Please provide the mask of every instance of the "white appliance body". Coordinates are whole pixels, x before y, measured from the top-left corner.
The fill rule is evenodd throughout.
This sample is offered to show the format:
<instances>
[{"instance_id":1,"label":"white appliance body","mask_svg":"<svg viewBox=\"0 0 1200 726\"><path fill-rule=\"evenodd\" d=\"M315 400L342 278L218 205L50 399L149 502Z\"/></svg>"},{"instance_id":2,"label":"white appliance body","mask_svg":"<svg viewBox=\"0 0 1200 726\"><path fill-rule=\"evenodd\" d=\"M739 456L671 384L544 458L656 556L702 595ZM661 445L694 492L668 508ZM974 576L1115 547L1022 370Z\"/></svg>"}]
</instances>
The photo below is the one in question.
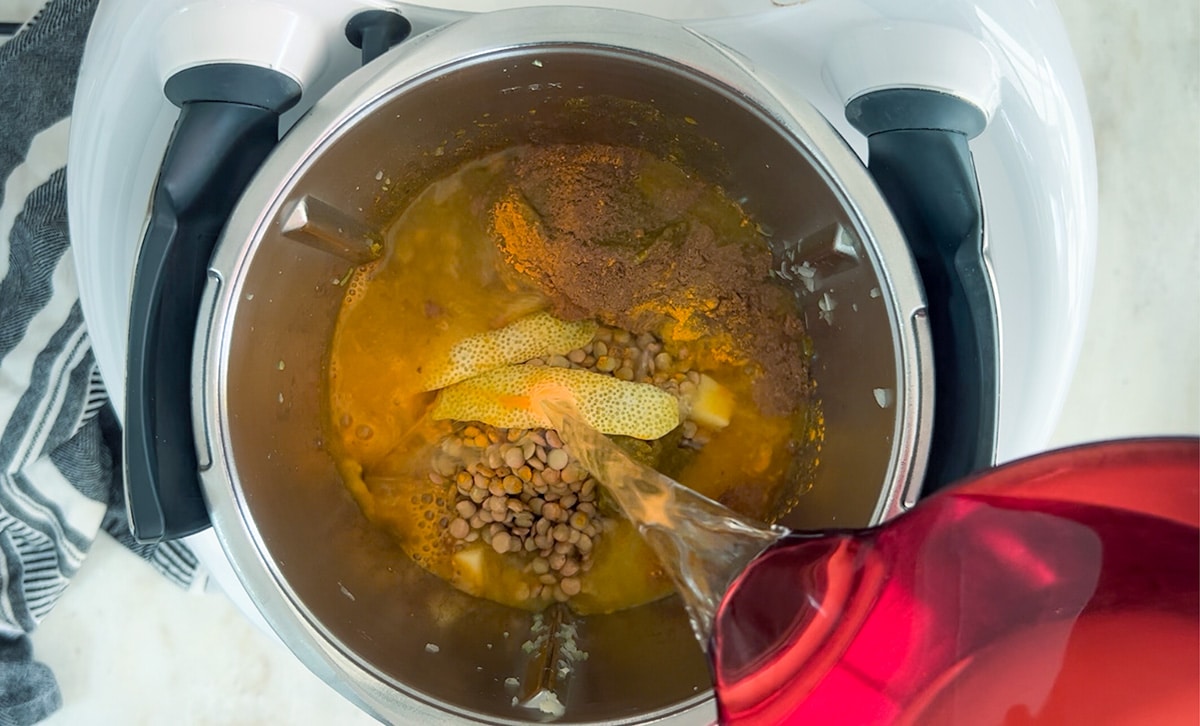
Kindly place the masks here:
<instances>
[{"instance_id":1,"label":"white appliance body","mask_svg":"<svg viewBox=\"0 0 1200 726\"><path fill-rule=\"evenodd\" d=\"M984 205L985 235L995 274L1001 321L1001 388L998 457L1002 462L1042 450L1051 433L1066 395L1081 344L1092 282L1096 241L1096 178L1091 128L1081 81L1058 13L1049 0L1014 3L1007 0L815 0L791 5L782 0L634 1L585 2L674 18L745 57L755 69L807 97L863 158L867 141L844 120L844 102L864 92L899 83L945 91L971 100L990 114L988 129L972 143ZM124 401L127 332L133 272L155 178L178 111L162 94L164 80L177 70L203 62L247 61L282 71L301 83L304 98L280 123L285 130L329 88L359 67L359 52L344 38L345 21L357 12L375 7L401 9L419 34L454 20L460 13L551 2L458 1L435 9L375 0L158 0L106 0L98 9L82 65L71 129L68 174L70 228L82 303L98 364L114 401ZM219 584L249 617L263 623L210 529L188 539Z\"/></svg>"}]
</instances>

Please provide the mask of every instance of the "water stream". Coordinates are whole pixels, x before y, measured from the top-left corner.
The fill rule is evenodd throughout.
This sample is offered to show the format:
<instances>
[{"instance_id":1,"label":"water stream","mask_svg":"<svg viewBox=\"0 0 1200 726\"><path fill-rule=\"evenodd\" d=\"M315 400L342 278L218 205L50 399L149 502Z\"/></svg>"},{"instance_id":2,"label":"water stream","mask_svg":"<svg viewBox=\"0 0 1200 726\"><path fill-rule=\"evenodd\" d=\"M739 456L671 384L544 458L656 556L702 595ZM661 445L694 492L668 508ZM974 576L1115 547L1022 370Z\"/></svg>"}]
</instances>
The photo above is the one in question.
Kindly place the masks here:
<instances>
[{"instance_id":1,"label":"water stream","mask_svg":"<svg viewBox=\"0 0 1200 726\"><path fill-rule=\"evenodd\" d=\"M568 394L549 393L540 397L537 402L572 452L589 472L603 484L654 551L663 567L669 571L683 600L693 630L702 647L708 648L715 614L730 583L757 556L788 533L784 528L748 520L722 505L689 489L651 468L635 462L607 437L585 422Z\"/></svg>"}]
</instances>

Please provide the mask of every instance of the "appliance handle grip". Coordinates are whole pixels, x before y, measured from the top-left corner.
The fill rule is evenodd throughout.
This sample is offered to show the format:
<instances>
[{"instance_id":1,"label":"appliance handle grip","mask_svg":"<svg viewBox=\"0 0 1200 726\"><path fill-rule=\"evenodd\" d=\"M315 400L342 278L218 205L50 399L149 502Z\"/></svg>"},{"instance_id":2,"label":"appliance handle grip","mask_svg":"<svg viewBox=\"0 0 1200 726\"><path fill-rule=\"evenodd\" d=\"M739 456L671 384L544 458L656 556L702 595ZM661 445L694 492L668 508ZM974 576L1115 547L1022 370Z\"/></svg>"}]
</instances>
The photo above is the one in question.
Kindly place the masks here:
<instances>
[{"instance_id":1,"label":"appliance handle grip","mask_svg":"<svg viewBox=\"0 0 1200 726\"><path fill-rule=\"evenodd\" d=\"M846 108L847 119L868 137L868 169L889 204L905 236L924 285L933 342L935 385L933 428L923 492L926 496L957 480L994 465L997 437L999 389L999 324L993 280L984 244L982 204L974 164L968 142L986 127L986 116L979 108L960 98L931 90L900 88L874 91L851 101Z\"/></svg>"},{"instance_id":2,"label":"appliance handle grip","mask_svg":"<svg viewBox=\"0 0 1200 726\"><path fill-rule=\"evenodd\" d=\"M125 493L133 536L143 543L184 536L209 527L208 511L202 494L192 415L191 361L200 303L212 251L240 195L278 140L278 115L299 100L299 85L275 71L246 65L244 71L223 64L185 70L169 81L166 94L182 108L164 156L152 199L150 217L136 265L130 308L124 430ZM183 84L176 82L180 74L187 74ZM251 102L238 102L241 95Z\"/></svg>"},{"instance_id":3,"label":"appliance handle grip","mask_svg":"<svg viewBox=\"0 0 1200 726\"><path fill-rule=\"evenodd\" d=\"M397 11L385 10L365 10L356 14L349 19L345 28L345 34L348 41L361 51L361 64L365 66L407 38L413 29L410 21Z\"/></svg>"}]
</instances>

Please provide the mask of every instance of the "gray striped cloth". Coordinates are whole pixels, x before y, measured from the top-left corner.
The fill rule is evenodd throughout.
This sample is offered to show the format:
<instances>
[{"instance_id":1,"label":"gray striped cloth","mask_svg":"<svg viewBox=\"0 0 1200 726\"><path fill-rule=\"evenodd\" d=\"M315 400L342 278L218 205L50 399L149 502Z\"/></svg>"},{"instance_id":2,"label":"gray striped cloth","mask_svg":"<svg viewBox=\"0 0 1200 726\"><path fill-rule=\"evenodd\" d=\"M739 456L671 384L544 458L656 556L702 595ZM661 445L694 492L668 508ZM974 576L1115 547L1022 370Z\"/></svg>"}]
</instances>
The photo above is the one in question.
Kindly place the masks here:
<instances>
[{"instance_id":1,"label":"gray striped cloth","mask_svg":"<svg viewBox=\"0 0 1200 726\"><path fill-rule=\"evenodd\" d=\"M94 360L79 303L73 259L69 247L66 205L66 144L75 79L96 0L52 0L0 50L0 726L36 723L61 706L61 696L51 670L34 660L28 634L47 615L81 565L101 528L132 549L173 581L187 588L199 577L195 557L182 543L139 546L130 534L120 478L120 430ZM113 244L134 244L137 240L113 240Z\"/></svg>"}]
</instances>

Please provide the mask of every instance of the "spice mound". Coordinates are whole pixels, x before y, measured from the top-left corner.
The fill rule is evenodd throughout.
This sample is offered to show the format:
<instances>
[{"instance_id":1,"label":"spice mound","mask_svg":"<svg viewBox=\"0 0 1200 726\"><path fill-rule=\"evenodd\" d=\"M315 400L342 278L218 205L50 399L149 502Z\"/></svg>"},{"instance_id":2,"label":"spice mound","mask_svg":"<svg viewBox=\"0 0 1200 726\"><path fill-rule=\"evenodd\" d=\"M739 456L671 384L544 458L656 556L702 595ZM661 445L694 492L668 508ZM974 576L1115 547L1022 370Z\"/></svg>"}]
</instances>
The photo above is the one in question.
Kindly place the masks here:
<instances>
[{"instance_id":1,"label":"spice mound","mask_svg":"<svg viewBox=\"0 0 1200 726\"><path fill-rule=\"evenodd\" d=\"M596 317L606 324L632 331L652 330L673 341L699 341L722 363L753 368L755 402L767 415L787 413L810 394L802 324L791 293L768 278L772 254L756 226L715 188L644 152L599 145L559 145L535 148L515 162L516 179L507 194L493 205L491 221L504 261L514 273L531 278L559 315L571 319Z\"/></svg>"}]
</instances>

